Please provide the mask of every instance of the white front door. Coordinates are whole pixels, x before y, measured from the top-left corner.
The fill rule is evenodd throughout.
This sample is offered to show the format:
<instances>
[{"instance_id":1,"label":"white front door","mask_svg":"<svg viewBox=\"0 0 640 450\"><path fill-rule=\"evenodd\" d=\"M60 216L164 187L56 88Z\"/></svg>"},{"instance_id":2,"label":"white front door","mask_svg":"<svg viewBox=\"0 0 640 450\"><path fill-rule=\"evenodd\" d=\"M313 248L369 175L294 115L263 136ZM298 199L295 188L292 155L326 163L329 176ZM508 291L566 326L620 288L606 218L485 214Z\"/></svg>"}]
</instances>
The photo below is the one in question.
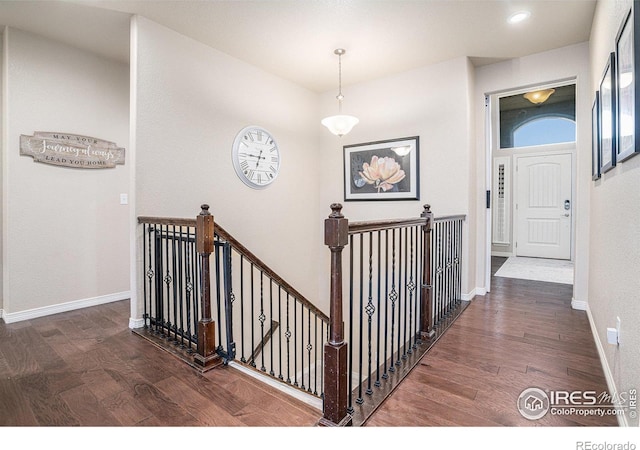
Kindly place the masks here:
<instances>
[{"instance_id":1,"label":"white front door","mask_svg":"<svg viewBox=\"0 0 640 450\"><path fill-rule=\"evenodd\" d=\"M573 207L572 197L571 154L558 154L554 155L516 157L517 198L515 211L517 232L515 254L521 256L560 259L571 259L571 218Z\"/></svg>"}]
</instances>

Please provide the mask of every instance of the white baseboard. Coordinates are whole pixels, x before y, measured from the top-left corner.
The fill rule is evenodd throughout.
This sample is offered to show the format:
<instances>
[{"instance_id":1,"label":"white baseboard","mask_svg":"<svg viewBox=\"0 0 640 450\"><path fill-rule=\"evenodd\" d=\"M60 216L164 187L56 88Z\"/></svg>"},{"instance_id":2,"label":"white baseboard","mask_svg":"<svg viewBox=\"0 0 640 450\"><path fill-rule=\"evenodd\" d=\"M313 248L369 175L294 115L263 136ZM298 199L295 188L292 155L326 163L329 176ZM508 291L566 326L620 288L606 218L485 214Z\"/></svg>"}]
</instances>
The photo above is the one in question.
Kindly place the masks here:
<instances>
[{"instance_id":1,"label":"white baseboard","mask_svg":"<svg viewBox=\"0 0 640 450\"><path fill-rule=\"evenodd\" d=\"M578 310L587 311L588 309L588 302L584 301L575 300L575 298L572 298L571 305L573 309Z\"/></svg>"},{"instance_id":2,"label":"white baseboard","mask_svg":"<svg viewBox=\"0 0 640 450\"><path fill-rule=\"evenodd\" d=\"M268 376L260 374L254 370L250 369L239 363L232 361L228 365L242 372L259 380L264 383L298 399L307 404L321 411L323 408L322 400L314 396L305 393L298 389L286 385L286 384L279 382Z\"/></svg>"},{"instance_id":3,"label":"white baseboard","mask_svg":"<svg viewBox=\"0 0 640 450\"><path fill-rule=\"evenodd\" d=\"M11 313L4 312L3 316L5 323L13 323L70 311L117 301L125 300L130 298L130 291L116 293L58 304L49 306Z\"/></svg>"},{"instance_id":4,"label":"white baseboard","mask_svg":"<svg viewBox=\"0 0 640 450\"><path fill-rule=\"evenodd\" d=\"M469 293L465 294L465 293L461 294L461 300L466 301L470 301L477 295L483 296L486 295L486 288L482 287L476 287Z\"/></svg>"},{"instance_id":5,"label":"white baseboard","mask_svg":"<svg viewBox=\"0 0 640 450\"><path fill-rule=\"evenodd\" d=\"M507 252L493 251L491 252L491 256L502 257L511 257L515 255L511 252Z\"/></svg>"},{"instance_id":6,"label":"white baseboard","mask_svg":"<svg viewBox=\"0 0 640 450\"><path fill-rule=\"evenodd\" d=\"M135 329L143 327L145 324L145 320L141 318L140 319L136 319L130 318L129 321L129 328L131 329Z\"/></svg>"},{"instance_id":7,"label":"white baseboard","mask_svg":"<svg viewBox=\"0 0 640 450\"><path fill-rule=\"evenodd\" d=\"M609 393L611 395L618 392L615 383L612 372L608 363L602 343L598 334L594 320L587 302L580 302L585 303L586 307L585 308L594 340L596 345L600 360L606 380ZM618 414L617 417L619 426L624 427L628 427L629 425L625 415L623 414ZM573 307L573 300L572 305Z\"/></svg>"}]
</instances>

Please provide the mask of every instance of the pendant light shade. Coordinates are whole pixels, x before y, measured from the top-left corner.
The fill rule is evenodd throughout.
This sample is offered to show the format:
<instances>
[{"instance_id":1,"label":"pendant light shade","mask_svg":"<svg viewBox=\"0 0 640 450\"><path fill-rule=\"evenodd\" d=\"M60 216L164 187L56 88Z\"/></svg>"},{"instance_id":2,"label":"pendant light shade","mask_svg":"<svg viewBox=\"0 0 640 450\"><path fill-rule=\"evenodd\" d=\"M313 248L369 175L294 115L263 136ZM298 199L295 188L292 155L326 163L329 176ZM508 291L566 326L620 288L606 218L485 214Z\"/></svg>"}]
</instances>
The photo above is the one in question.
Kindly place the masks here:
<instances>
[{"instance_id":1,"label":"pendant light shade","mask_svg":"<svg viewBox=\"0 0 640 450\"><path fill-rule=\"evenodd\" d=\"M324 126L328 128L330 132L336 135L341 137L346 134L350 132L353 127L359 122L359 119L354 116L348 115L335 115L324 118L321 122Z\"/></svg>"},{"instance_id":2,"label":"pendant light shade","mask_svg":"<svg viewBox=\"0 0 640 450\"><path fill-rule=\"evenodd\" d=\"M333 53L339 56L339 88L337 97L339 108L339 114L327 117L322 120L321 124L328 128L331 133L340 137L349 133L354 126L359 122L359 119L351 115L346 115L342 114L342 101L344 97L341 90L341 57L347 52L343 49L336 49Z\"/></svg>"},{"instance_id":3,"label":"pendant light shade","mask_svg":"<svg viewBox=\"0 0 640 450\"><path fill-rule=\"evenodd\" d=\"M534 104L540 104L545 102L555 91L555 89L546 89L542 90L535 91L524 93L524 98L525 98Z\"/></svg>"}]
</instances>

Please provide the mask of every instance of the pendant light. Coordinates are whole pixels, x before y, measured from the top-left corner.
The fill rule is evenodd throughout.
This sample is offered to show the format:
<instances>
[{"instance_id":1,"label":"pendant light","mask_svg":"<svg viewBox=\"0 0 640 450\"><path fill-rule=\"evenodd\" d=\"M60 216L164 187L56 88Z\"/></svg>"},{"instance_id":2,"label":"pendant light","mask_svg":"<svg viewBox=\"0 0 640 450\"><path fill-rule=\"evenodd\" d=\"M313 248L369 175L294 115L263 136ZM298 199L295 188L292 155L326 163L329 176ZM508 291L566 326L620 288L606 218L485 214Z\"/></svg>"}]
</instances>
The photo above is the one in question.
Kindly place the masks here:
<instances>
[{"instance_id":1,"label":"pendant light","mask_svg":"<svg viewBox=\"0 0 640 450\"><path fill-rule=\"evenodd\" d=\"M555 89L546 89L542 90L535 91L524 93L524 97L532 103L537 105L545 102L555 91Z\"/></svg>"},{"instance_id":2,"label":"pendant light","mask_svg":"<svg viewBox=\"0 0 640 450\"><path fill-rule=\"evenodd\" d=\"M344 97L341 90L341 57L347 52L343 49L335 49L334 54L338 55L339 61L339 88L337 97L339 108L339 114L337 115L326 117L320 122L333 134L341 137L350 132L353 127L359 122L359 119L350 115L342 115L342 101Z\"/></svg>"}]
</instances>

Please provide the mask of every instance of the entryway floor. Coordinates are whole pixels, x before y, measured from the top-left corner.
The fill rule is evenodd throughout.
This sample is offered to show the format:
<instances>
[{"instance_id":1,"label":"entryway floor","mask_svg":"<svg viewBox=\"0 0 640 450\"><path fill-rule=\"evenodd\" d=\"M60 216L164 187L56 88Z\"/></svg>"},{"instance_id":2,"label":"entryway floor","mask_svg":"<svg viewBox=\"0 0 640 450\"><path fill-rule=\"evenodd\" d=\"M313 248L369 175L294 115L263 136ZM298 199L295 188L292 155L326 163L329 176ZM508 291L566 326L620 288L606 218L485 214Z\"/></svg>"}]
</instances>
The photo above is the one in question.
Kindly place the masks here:
<instances>
[{"instance_id":1,"label":"entryway floor","mask_svg":"<svg viewBox=\"0 0 640 450\"><path fill-rule=\"evenodd\" d=\"M566 260L523 257L509 257L498 270L494 276L499 277L521 279L573 285L574 267L572 261Z\"/></svg>"}]
</instances>

